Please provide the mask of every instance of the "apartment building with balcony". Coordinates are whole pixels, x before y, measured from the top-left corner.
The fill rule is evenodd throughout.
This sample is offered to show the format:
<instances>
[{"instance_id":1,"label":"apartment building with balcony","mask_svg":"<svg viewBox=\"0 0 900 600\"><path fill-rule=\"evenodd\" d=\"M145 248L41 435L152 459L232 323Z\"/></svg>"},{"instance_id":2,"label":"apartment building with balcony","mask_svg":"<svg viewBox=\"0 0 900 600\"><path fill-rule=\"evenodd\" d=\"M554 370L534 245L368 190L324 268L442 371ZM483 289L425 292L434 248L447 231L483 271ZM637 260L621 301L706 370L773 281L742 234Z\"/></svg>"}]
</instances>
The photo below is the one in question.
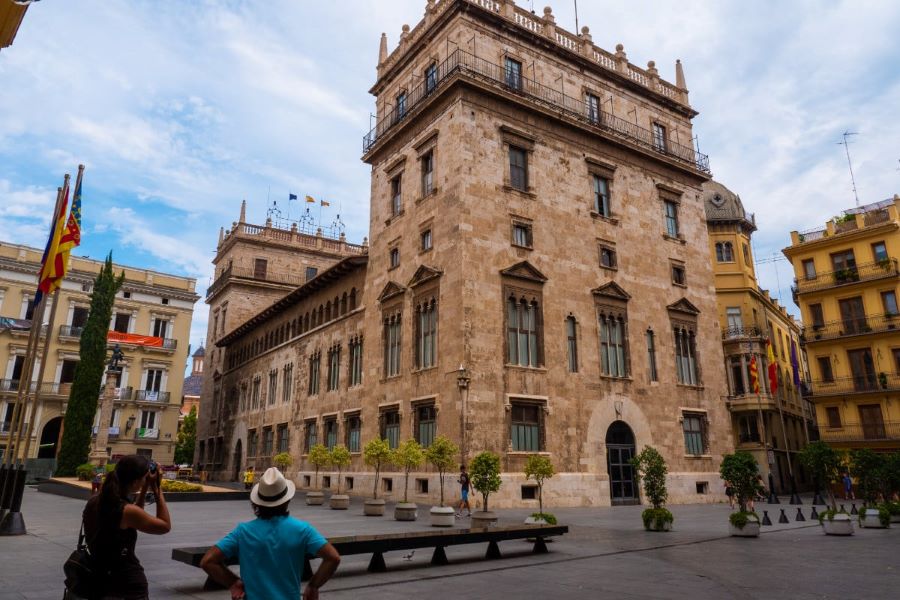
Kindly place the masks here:
<instances>
[{"instance_id":1,"label":"apartment building with balcony","mask_svg":"<svg viewBox=\"0 0 900 600\"><path fill-rule=\"evenodd\" d=\"M109 426L110 456L138 453L145 454L164 464L172 461L181 397L181 390L194 302L198 299L194 279L116 264L116 271L125 271L125 283L116 298L108 336L110 349L117 343L123 351L122 371L117 377L116 398ZM70 390L79 358L80 335L89 313L91 288L103 262L81 257L72 257L68 274L61 288L54 328L49 332L46 321L42 335L49 347L47 364L39 381L39 360L30 385L37 402L31 405L25 420L34 421L30 458L55 458ZM5 448L14 404L19 388L25 384L21 378L33 309L33 300L42 251L36 248L0 242L0 404L0 447ZM100 425L98 412L94 424L95 433ZM49 319L49 308L44 319Z\"/></svg>"},{"instance_id":2,"label":"apartment building with balcony","mask_svg":"<svg viewBox=\"0 0 900 600\"><path fill-rule=\"evenodd\" d=\"M803 322L802 339L807 348L812 379L806 395L815 405L822 439L840 448L900 449L900 312L897 298L900 279L900 195L890 199L847 210L821 227L801 232L791 231L791 245L783 251L793 264L796 279L793 288L795 302L800 306Z\"/></svg>"},{"instance_id":3,"label":"apartment building with balcony","mask_svg":"<svg viewBox=\"0 0 900 600\"><path fill-rule=\"evenodd\" d=\"M795 473L795 481L802 487L810 484L795 456L816 434L814 409L801 392L806 370L806 358L800 342L801 326L768 291L759 287L752 252L751 238L757 228L754 215L746 211L740 197L719 182L709 181L704 186L704 199L709 238L709 248L715 279L718 313L728 386L728 395L724 400L730 412L736 448L747 451L755 456L765 479L771 473L778 493L790 492L790 474ZM777 365L777 385L773 394L767 375L768 362L766 340L771 342ZM754 356L758 365L760 394L753 393L750 377L750 364Z\"/></svg>"}]
</instances>

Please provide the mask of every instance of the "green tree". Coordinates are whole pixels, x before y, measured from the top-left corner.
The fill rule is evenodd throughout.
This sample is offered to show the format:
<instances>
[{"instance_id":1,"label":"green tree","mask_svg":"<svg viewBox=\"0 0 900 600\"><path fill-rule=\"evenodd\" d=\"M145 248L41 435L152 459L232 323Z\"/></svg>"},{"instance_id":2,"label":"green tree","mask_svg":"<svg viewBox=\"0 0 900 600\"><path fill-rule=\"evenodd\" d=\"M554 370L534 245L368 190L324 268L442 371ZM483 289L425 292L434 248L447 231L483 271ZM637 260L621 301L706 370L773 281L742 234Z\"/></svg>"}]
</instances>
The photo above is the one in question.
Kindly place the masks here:
<instances>
[{"instance_id":1,"label":"green tree","mask_svg":"<svg viewBox=\"0 0 900 600\"><path fill-rule=\"evenodd\" d=\"M174 458L175 464L192 464L196 441L197 413L196 405L194 405L184 419L177 435L177 439Z\"/></svg>"},{"instance_id":2,"label":"green tree","mask_svg":"<svg viewBox=\"0 0 900 600\"><path fill-rule=\"evenodd\" d=\"M645 529L651 530L655 526L656 530L662 529L666 523L672 523L674 518L671 512L663 507L668 497L666 483L667 467L664 457L654 448L648 445L641 452L631 459L631 463L635 470L636 477L643 486L644 494L653 506L642 511L642 519L644 523Z\"/></svg>"},{"instance_id":3,"label":"green tree","mask_svg":"<svg viewBox=\"0 0 900 600\"><path fill-rule=\"evenodd\" d=\"M287 452L282 452L275 455L272 460L274 465L283 472L290 466L293 464L293 457Z\"/></svg>"},{"instance_id":4,"label":"green tree","mask_svg":"<svg viewBox=\"0 0 900 600\"><path fill-rule=\"evenodd\" d=\"M89 314L80 339L79 362L75 371L64 421L64 431L61 443L56 474L60 476L74 476L77 466L87 461L91 442L91 428L97 408L103 374L107 357L107 339L115 295L124 282L124 272L117 276L113 272L112 255L111 251L94 282Z\"/></svg>"},{"instance_id":5,"label":"green tree","mask_svg":"<svg viewBox=\"0 0 900 600\"><path fill-rule=\"evenodd\" d=\"M832 485L840 481L843 464L841 453L822 441L812 441L798 455L800 462L811 474L817 484L824 484L832 512L837 510L836 502L832 492Z\"/></svg>"},{"instance_id":6,"label":"green tree","mask_svg":"<svg viewBox=\"0 0 900 600\"><path fill-rule=\"evenodd\" d=\"M318 488L318 475L321 468L322 467L330 464L330 454L328 449L322 444L315 444L309 451L307 460L315 468L314 488Z\"/></svg>"},{"instance_id":7,"label":"green tree","mask_svg":"<svg viewBox=\"0 0 900 600\"><path fill-rule=\"evenodd\" d=\"M391 458L391 462L403 471L405 476L404 491L404 503L408 502L408 482L410 471L421 466L425 459L424 453L419 443L414 439L408 439L400 444L392 453Z\"/></svg>"},{"instance_id":8,"label":"green tree","mask_svg":"<svg viewBox=\"0 0 900 600\"><path fill-rule=\"evenodd\" d=\"M363 448L363 452L365 464L375 468L373 498L377 499L378 482L383 465L390 462L391 454L391 447L386 439L376 438L367 443Z\"/></svg>"},{"instance_id":9,"label":"green tree","mask_svg":"<svg viewBox=\"0 0 900 600\"><path fill-rule=\"evenodd\" d=\"M526 479L533 479L536 483L538 487L539 505L539 513L543 515L542 491L543 485L546 479L552 478L555 473L554 467L549 457L536 454L528 456L525 466L524 471Z\"/></svg>"},{"instance_id":10,"label":"green tree","mask_svg":"<svg viewBox=\"0 0 900 600\"><path fill-rule=\"evenodd\" d=\"M341 481L343 469L350 465L351 461L351 454L345 446L340 444L334 446L329 452L329 464L338 469L338 479L337 494L340 495L341 491Z\"/></svg>"},{"instance_id":11,"label":"green tree","mask_svg":"<svg viewBox=\"0 0 900 600\"><path fill-rule=\"evenodd\" d=\"M723 479L731 484L739 503L741 512L747 512L747 503L754 498L758 490L757 476L758 472L758 464L752 455L745 451L738 451L732 454L724 454L720 469L720 474Z\"/></svg>"},{"instance_id":12,"label":"green tree","mask_svg":"<svg viewBox=\"0 0 900 600\"><path fill-rule=\"evenodd\" d=\"M489 451L483 451L474 457L470 465L471 479L473 487L482 495L484 503L484 511L488 511L488 500L491 493L498 491L501 485L500 470L500 459L498 455Z\"/></svg>"},{"instance_id":13,"label":"green tree","mask_svg":"<svg viewBox=\"0 0 900 600\"><path fill-rule=\"evenodd\" d=\"M863 448L850 451L850 473L856 480L857 488L865 502L866 506L874 508L876 506L879 494L883 493L884 482L887 478L884 473L886 464L885 454L876 453L869 449Z\"/></svg>"},{"instance_id":14,"label":"green tree","mask_svg":"<svg viewBox=\"0 0 900 600\"><path fill-rule=\"evenodd\" d=\"M444 474L454 467L459 450L458 446L445 436L441 435L435 438L432 443L425 452L425 459L438 470L440 487L440 506L444 507Z\"/></svg>"}]
</instances>

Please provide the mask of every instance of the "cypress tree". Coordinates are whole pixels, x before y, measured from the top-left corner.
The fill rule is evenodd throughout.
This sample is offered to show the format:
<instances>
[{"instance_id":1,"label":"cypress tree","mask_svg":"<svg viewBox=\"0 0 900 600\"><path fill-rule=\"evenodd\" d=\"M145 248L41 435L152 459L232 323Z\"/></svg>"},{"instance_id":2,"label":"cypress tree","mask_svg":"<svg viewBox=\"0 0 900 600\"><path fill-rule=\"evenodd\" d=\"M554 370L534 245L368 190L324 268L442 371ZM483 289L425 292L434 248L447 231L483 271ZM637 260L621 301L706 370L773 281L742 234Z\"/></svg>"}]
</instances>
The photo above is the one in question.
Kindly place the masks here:
<instances>
[{"instance_id":1,"label":"cypress tree","mask_svg":"<svg viewBox=\"0 0 900 600\"><path fill-rule=\"evenodd\" d=\"M118 276L114 275L111 251L94 283L89 312L80 340L80 360L75 371L64 422L63 438L61 443L56 474L60 476L74 476L77 466L86 462L90 451L92 422L96 413L103 374L107 360L107 339L115 295L124 282L124 272Z\"/></svg>"}]
</instances>

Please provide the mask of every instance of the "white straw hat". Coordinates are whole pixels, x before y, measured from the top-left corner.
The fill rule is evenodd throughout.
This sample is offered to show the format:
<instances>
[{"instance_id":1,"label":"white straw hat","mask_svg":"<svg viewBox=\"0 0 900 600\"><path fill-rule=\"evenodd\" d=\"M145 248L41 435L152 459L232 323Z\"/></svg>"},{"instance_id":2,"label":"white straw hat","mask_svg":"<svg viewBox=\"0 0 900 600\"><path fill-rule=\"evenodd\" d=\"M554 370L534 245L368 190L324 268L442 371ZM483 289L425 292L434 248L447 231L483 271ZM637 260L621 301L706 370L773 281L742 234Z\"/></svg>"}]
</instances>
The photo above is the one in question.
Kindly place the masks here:
<instances>
[{"instance_id":1,"label":"white straw hat","mask_svg":"<svg viewBox=\"0 0 900 600\"><path fill-rule=\"evenodd\" d=\"M295 484L291 481L286 479L282 473L275 467L270 467L264 473L257 484L253 488L250 495L250 501L259 506L270 507L274 507L279 506L291 500L295 493Z\"/></svg>"}]
</instances>

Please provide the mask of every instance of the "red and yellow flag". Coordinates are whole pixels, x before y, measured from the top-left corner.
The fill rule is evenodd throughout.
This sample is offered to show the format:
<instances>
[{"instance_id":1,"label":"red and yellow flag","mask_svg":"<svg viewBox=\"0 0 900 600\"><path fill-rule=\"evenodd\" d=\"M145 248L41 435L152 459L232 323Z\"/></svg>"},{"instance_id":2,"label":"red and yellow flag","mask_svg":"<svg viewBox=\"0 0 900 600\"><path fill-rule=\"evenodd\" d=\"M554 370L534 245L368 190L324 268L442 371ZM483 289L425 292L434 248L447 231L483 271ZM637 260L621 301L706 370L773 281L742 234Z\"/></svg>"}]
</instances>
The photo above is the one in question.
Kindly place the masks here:
<instances>
[{"instance_id":1,"label":"red and yellow flag","mask_svg":"<svg viewBox=\"0 0 900 600\"><path fill-rule=\"evenodd\" d=\"M778 367L772 345L771 340L767 339L766 343L768 366L768 373L770 392L773 396L776 394L778 388L777 373Z\"/></svg>"},{"instance_id":2,"label":"red and yellow flag","mask_svg":"<svg viewBox=\"0 0 900 600\"><path fill-rule=\"evenodd\" d=\"M60 239L59 248L63 270L67 267L70 253L72 249L80 245L81 235L81 192L83 167L80 167L75 186L73 197L72 207L65 228Z\"/></svg>"},{"instance_id":3,"label":"red and yellow flag","mask_svg":"<svg viewBox=\"0 0 900 600\"><path fill-rule=\"evenodd\" d=\"M65 265L60 254L59 246L65 226L68 204L69 189L67 182L62 191L62 198L58 212L54 215L49 238L43 256L41 269L38 278L38 288L35 295L35 305L39 304L43 296L51 293L60 286L64 273Z\"/></svg>"},{"instance_id":4,"label":"red and yellow flag","mask_svg":"<svg viewBox=\"0 0 900 600\"><path fill-rule=\"evenodd\" d=\"M751 388L754 394L760 394L759 382L758 369L756 358L756 354L752 355L749 368L750 372L750 376Z\"/></svg>"}]
</instances>

